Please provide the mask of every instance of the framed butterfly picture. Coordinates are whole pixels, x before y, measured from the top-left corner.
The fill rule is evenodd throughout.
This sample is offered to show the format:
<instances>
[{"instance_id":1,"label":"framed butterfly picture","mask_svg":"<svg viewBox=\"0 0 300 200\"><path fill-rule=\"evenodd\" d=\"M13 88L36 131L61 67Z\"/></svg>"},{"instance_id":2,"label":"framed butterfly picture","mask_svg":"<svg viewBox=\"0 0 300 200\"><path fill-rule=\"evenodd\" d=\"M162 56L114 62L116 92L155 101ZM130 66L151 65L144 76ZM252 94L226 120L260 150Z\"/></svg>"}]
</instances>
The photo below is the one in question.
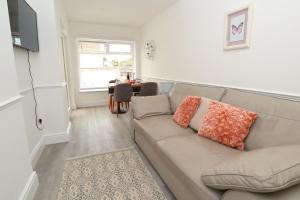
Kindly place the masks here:
<instances>
[{"instance_id":1,"label":"framed butterfly picture","mask_svg":"<svg viewBox=\"0 0 300 200\"><path fill-rule=\"evenodd\" d=\"M250 39L252 20L253 11L253 7L254 6L250 5L249 6L241 8L225 15L225 30L224 49L226 50L248 48L250 47Z\"/></svg>"}]
</instances>

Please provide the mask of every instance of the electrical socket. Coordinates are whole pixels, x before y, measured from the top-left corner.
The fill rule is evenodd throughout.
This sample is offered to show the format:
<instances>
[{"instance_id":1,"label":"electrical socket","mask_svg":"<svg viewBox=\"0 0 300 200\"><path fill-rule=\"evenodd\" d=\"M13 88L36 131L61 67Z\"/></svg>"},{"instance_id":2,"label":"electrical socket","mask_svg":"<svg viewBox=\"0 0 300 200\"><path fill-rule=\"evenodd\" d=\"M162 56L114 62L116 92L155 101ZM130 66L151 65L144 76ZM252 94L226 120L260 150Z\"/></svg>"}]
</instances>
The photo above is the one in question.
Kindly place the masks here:
<instances>
[{"instance_id":1,"label":"electrical socket","mask_svg":"<svg viewBox=\"0 0 300 200\"><path fill-rule=\"evenodd\" d=\"M43 120L42 118L38 118L38 128L39 130L43 130L44 129Z\"/></svg>"}]
</instances>

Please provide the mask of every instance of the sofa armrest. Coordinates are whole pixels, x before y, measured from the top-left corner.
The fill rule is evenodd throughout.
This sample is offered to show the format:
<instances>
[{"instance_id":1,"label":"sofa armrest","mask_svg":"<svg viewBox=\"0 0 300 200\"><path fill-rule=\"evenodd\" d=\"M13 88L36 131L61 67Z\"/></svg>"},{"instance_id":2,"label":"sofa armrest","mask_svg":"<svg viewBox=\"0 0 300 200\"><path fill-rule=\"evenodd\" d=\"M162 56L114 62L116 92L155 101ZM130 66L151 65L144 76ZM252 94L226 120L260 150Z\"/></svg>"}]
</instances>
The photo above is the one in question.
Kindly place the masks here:
<instances>
[{"instance_id":1,"label":"sofa armrest","mask_svg":"<svg viewBox=\"0 0 300 200\"><path fill-rule=\"evenodd\" d=\"M166 95L158 95L156 96L150 96L146 97L134 96L131 100L132 104L133 118L140 120L146 117L158 115L169 114L171 114L171 108L168 96Z\"/></svg>"}]
</instances>

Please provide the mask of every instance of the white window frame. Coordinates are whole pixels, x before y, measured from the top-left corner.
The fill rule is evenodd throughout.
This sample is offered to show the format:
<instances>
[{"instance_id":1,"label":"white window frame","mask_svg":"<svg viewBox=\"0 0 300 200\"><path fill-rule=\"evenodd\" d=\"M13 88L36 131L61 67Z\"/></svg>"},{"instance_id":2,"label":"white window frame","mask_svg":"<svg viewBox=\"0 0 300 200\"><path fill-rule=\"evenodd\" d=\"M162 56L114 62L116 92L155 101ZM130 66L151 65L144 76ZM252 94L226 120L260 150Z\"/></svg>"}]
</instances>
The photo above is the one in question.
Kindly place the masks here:
<instances>
[{"instance_id":1,"label":"white window frame","mask_svg":"<svg viewBox=\"0 0 300 200\"><path fill-rule=\"evenodd\" d=\"M107 51L106 53L110 54L121 55L125 55L123 54L128 55L133 55L134 53L133 47L134 49L134 43L124 42L125 41L121 42L117 42L113 41L114 42L110 42L106 43L106 47ZM131 49L131 51L129 52L111 52L110 49L110 44L119 44L130 45Z\"/></svg>"},{"instance_id":2,"label":"white window frame","mask_svg":"<svg viewBox=\"0 0 300 200\"><path fill-rule=\"evenodd\" d=\"M107 91L108 87L87 88L82 89L81 87L80 72L80 54L85 54L81 52L79 46L81 41L82 42L94 42L105 43L106 51L103 53L94 53L97 54L101 54L105 55L109 54L116 55L132 55L133 59L133 67L135 74L136 72L136 43L134 40L130 41L120 40L116 40L96 39L92 39L82 38L78 38L76 42L77 46L77 59L78 65L77 69L78 77L77 75L78 83L78 89L80 93L88 92ZM118 52L110 52L109 49L109 44L129 44L131 47L131 51L130 53Z\"/></svg>"}]
</instances>

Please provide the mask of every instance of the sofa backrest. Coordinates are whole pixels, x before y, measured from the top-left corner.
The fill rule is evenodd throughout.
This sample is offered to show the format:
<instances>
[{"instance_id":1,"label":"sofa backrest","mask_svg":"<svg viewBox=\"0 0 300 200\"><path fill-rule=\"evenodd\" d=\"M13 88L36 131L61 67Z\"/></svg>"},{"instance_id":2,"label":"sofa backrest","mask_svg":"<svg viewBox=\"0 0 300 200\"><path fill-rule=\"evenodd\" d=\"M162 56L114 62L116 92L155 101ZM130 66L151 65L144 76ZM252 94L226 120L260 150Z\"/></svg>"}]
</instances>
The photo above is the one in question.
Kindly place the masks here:
<instances>
[{"instance_id":1,"label":"sofa backrest","mask_svg":"<svg viewBox=\"0 0 300 200\"><path fill-rule=\"evenodd\" d=\"M175 112L178 106L186 96L192 95L195 96L202 96L219 101L223 95L225 91L225 89L220 87L209 86L197 85L188 84L180 83L176 83L173 87L169 94L172 111L173 112Z\"/></svg>"},{"instance_id":2,"label":"sofa backrest","mask_svg":"<svg viewBox=\"0 0 300 200\"><path fill-rule=\"evenodd\" d=\"M285 145L293 145L295 144L300 145L300 101L287 100L279 98L267 96L265 95L231 89L227 89L226 93L224 95L221 100L222 102L226 103L247 109L258 113L258 118L252 127L248 136L245 142L246 146L246 150L250 150L268 147L272 146Z\"/></svg>"}]
</instances>

